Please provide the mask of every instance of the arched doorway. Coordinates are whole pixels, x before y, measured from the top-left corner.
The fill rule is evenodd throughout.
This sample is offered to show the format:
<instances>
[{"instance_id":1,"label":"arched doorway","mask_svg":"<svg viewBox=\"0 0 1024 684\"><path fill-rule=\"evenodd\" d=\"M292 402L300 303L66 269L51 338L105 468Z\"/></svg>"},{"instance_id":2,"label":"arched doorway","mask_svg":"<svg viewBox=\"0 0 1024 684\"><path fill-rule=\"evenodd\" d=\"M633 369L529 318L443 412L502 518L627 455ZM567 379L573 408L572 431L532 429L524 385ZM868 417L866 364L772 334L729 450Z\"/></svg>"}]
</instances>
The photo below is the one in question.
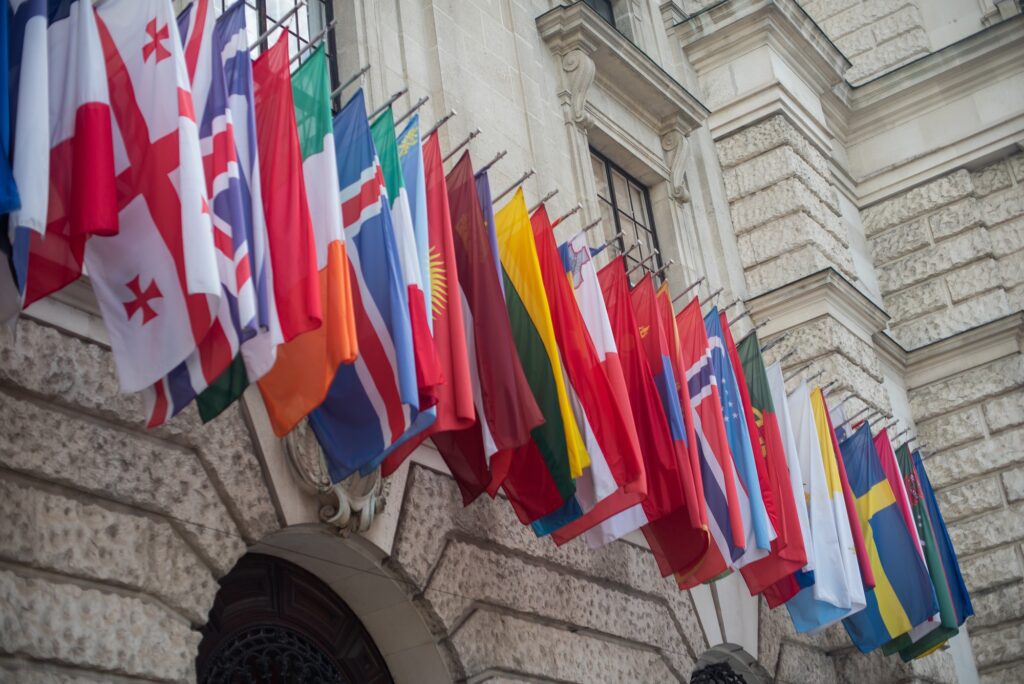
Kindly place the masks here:
<instances>
[{"instance_id":1,"label":"arched doorway","mask_svg":"<svg viewBox=\"0 0 1024 684\"><path fill-rule=\"evenodd\" d=\"M270 555L248 554L223 578L200 643L196 666L197 679L200 684L240 683L254 681L288 684L312 684L318 682L388 684L393 682L384 659L361 622L346 604L320 579L291 562Z\"/></svg>"}]
</instances>

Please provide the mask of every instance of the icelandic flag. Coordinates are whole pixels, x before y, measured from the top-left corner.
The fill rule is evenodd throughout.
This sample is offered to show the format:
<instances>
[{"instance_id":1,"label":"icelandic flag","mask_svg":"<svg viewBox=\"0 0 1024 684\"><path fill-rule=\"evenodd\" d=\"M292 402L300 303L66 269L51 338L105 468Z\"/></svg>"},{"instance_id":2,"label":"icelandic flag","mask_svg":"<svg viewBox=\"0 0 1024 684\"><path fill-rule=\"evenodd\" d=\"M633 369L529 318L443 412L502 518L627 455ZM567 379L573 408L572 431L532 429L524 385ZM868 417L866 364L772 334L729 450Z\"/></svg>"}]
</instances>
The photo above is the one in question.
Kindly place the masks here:
<instances>
[{"instance_id":1,"label":"icelandic flag","mask_svg":"<svg viewBox=\"0 0 1024 684\"><path fill-rule=\"evenodd\" d=\"M178 16L178 27L182 37L186 67L191 84L198 121L200 142L222 294L212 327L190 356L145 393L148 427L157 427L176 415L226 371L239 350L240 341L256 335L256 301L252 283L247 234L245 227L245 202L249 199L243 190L234 136L233 115L229 107L226 81L221 54L225 48L224 35L214 35L214 12L209 0L195 0Z\"/></svg>"},{"instance_id":2,"label":"icelandic flag","mask_svg":"<svg viewBox=\"0 0 1024 684\"><path fill-rule=\"evenodd\" d=\"M340 365L324 403L310 415L310 423L324 451L332 481L338 482L381 456L408 429L411 411L418 409L418 395L408 300L380 166L366 114L364 93L360 89L333 119L343 221L350 267L359 357L353 365Z\"/></svg>"},{"instance_id":3,"label":"icelandic flag","mask_svg":"<svg viewBox=\"0 0 1024 684\"><path fill-rule=\"evenodd\" d=\"M724 421L730 448L744 491L740 493L741 507L748 536L745 552L734 564L738 568L768 555L771 541L777 536L771 525L763 499L748 428L745 421L736 376L725 347L724 336L717 307L713 307L704 319L711 352L711 369L718 381Z\"/></svg>"}]
</instances>

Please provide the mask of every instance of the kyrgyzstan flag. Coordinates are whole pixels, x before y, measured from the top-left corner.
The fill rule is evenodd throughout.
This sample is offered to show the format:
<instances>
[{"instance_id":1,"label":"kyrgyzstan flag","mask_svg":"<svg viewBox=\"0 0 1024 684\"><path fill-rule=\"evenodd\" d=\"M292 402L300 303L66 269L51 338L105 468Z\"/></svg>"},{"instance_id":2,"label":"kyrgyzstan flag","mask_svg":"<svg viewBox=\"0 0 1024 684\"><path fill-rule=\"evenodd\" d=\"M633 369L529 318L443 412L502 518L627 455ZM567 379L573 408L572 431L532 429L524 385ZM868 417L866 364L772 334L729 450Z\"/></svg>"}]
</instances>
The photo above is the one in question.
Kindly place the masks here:
<instances>
[{"instance_id":1,"label":"kyrgyzstan flag","mask_svg":"<svg viewBox=\"0 0 1024 684\"><path fill-rule=\"evenodd\" d=\"M741 572L751 594L764 593L770 607L774 608L793 597L800 589L793 575L807 564L807 557L783 442L756 333L747 336L737 346L732 344L731 333L726 334L734 367L741 369L744 380L739 384L748 423L752 428L752 442L756 461L762 464L767 475L760 483L770 485L777 523L773 521L777 534L768 556L743 567Z\"/></svg>"},{"instance_id":2,"label":"kyrgyzstan flag","mask_svg":"<svg viewBox=\"0 0 1024 684\"><path fill-rule=\"evenodd\" d=\"M158 0L110 0L97 9L97 25L106 60L118 153L115 158L120 230L116 236L91 238L86 245L85 260L109 335L122 391L137 392L154 384L192 353L210 330L222 291L216 257L194 109L177 26L169 3Z\"/></svg>"},{"instance_id":3,"label":"kyrgyzstan flag","mask_svg":"<svg viewBox=\"0 0 1024 684\"><path fill-rule=\"evenodd\" d=\"M734 467L723 418L716 377L712 370L711 350L698 299L694 298L676 317L682 359L685 367L686 388L691 400L704 497L706 503L708 530L713 541L704 561L696 571L688 575L675 575L680 588L688 588L713 579L727 570L742 556L746 542L746 532L741 514L739 497L742 487Z\"/></svg>"},{"instance_id":4,"label":"kyrgyzstan flag","mask_svg":"<svg viewBox=\"0 0 1024 684\"><path fill-rule=\"evenodd\" d=\"M548 299L558 347L569 381L569 390L578 410L577 415L591 463L577 481L576 498L583 514L553 531L553 539L559 544L565 543L612 516L643 501L647 488L639 445L631 429L632 419L629 408L616 400L614 390L605 373L574 296L560 256L546 208L542 205L531 217L544 286Z\"/></svg>"},{"instance_id":5,"label":"kyrgyzstan flag","mask_svg":"<svg viewBox=\"0 0 1024 684\"><path fill-rule=\"evenodd\" d=\"M75 281L81 274L86 240L91 235L110 236L118 233L118 198L116 193L112 120L105 56L92 3L82 0L50 4L55 8L48 13L46 1L21 2L12 18L23 31L21 49L11 46L11 83L16 145L13 169L21 190L22 209L11 213L12 259L23 306L29 305ZM142 25L134 28L144 36Z\"/></svg>"},{"instance_id":6,"label":"kyrgyzstan flag","mask_svg":"<svg viewBox=\"0 0 1024 684\"><path fill-rule=\"evenodd\" d=\"M390 462L385 472L392 472L427 437L436 432L467 429L476 419L462 308L459 298L459 275L455 255L448 195L438 135L434 132L423 144L423 157L431 279L430 295L433 337L425 319L418 329L413 315L413 337L416 356L421 406L412 412L412 422L406 433L385 455ZM436 416L429 413L423 401L436 401ZM414 250L402 260L403 266L417 257ZM424 302L422 290L418 288L420 304ZM415 290L409 289L411 298Z\"/></svg>"},{"instance_id":7,"label":"kyrgyzstan flag","mask_svg":"<svg viewBox=\"0 0 1024 684\"><path fill-rule=\"evenodd\" d=\"M599 278L623 369L631 406L646 470L648 490L643 508L648 522L642 529L658 563L661 573L666 576L675 572L692 572L705 556L708 548L707 531L694 523L687 507L686 474L682 460L674 447L668 423L651 370L631 303L623 259L620 255L599 271Z\"/></svg>"},{"instance_id":8,"label":"kyrgyzstan flag","mask_svg":"<svg viewBox=\"0 0 1024 684\"><path fill-rule=\"evenodd\" d=\"M532 441L531 430L544 421L530 390L516 351L500 285L499 274L490 247L489 231L479 204L471 161L467 151L446 178L459 291L476 416L476 421L467 428L434 432L431 438L459 486L465 505L487 490L493 496L505 480L514 451ZM382 464L382 471L386 476L397 467L398 459L391 457Z\"/></svg>"}]
</instances>

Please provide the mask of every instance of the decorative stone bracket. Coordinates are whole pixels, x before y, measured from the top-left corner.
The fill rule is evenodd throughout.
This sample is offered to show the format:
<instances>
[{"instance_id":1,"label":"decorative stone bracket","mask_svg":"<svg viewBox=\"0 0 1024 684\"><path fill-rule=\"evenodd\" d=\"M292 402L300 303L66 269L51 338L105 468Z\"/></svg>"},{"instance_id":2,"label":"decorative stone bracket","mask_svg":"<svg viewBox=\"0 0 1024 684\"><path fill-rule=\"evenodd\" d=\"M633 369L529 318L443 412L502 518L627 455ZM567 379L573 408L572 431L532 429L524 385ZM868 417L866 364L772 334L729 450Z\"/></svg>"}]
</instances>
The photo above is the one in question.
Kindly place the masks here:
<instances>
[{"instance_id":1,"label":"decorative stone bracket","mask_svg":"<svg viewBox=\"0 0 1024 684\"><path fill-rule=\"evenodd\" d=\"M565 87L561 95L564 103L569 106L566 112L567 120L585 129L593 125L593 118L586 110L586 102L587 94L595 78L595 64L585 49L577 47L572 49L562 56L561 64L565 77Z\"/></svg>"},{"instance_id":2,"label":"decorative stone bracket","mask_svg":"<svg viewBox=\"0 0 1024 684\"><path fill-rule=\"evenodd\" d=\"M669 186L669 194L671 198L680 203L686 203L690 201L690 195L686 182L686 171L691 153L689 137L678 129L672 129L661 136L661 145L666 154L666 160L670 169Z\"/></svg>"}]
</instances>

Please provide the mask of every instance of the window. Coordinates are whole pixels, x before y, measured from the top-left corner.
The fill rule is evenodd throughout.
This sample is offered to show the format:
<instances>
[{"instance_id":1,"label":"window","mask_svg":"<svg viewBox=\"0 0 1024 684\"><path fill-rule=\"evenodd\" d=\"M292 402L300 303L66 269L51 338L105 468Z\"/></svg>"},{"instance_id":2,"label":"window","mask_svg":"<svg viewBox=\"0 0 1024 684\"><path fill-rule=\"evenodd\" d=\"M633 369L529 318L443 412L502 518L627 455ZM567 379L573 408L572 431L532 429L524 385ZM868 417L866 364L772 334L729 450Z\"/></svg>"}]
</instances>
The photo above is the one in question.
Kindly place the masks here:
<instances>
[{"instance_id":1,"label":"window","mask_svg":"<svg viewBox=\"0 0 1024 684\"><path fill-rule=\"evenodd\" d=\"M611 0L584 0L585 4L591 7L600 16L606 21L613 26L615 27L614 14Z\"/></svg>"},{"instance_id":2,"label":"window","mask_svg":"<svg viewBox=\"0 0 1024 684\"><path fill-rule=\"evenodd\" d=\"M328 0L307 0L304 6L288 18L282 27L272 32L264 44L256 47L254 56L278 39L281 30L287 30L289 34L289 53L294 56L300 50L308 46L311 38L316 38L333 17L332 2ZM251 44L282 16L294 7L296 0L244 0L246 8L246 23ZM332 89L338 85L337 65L334 56L334 29L326 37L325 41L332 84ZM237 0L217 0L216 5L218 14L233 3ZM299 60L293 64L293 69L298 66Z\"/></svg>"},{"instance_id":3,"label":"window","mask_svg":"<svg viewBox=\"0 0 1024 684\"><path fill-rule=\"evenodd\" d=\"M624 251L639 243L638 247L626 255L628 269L643 261L649 270L654 271L661 267L662 262L658 249L658 243L653 221L649 193L646 187L599 153L591 149L591 158L603 223L612 234L621 232L617 245Z\"/></svg>"}]
</instances>

